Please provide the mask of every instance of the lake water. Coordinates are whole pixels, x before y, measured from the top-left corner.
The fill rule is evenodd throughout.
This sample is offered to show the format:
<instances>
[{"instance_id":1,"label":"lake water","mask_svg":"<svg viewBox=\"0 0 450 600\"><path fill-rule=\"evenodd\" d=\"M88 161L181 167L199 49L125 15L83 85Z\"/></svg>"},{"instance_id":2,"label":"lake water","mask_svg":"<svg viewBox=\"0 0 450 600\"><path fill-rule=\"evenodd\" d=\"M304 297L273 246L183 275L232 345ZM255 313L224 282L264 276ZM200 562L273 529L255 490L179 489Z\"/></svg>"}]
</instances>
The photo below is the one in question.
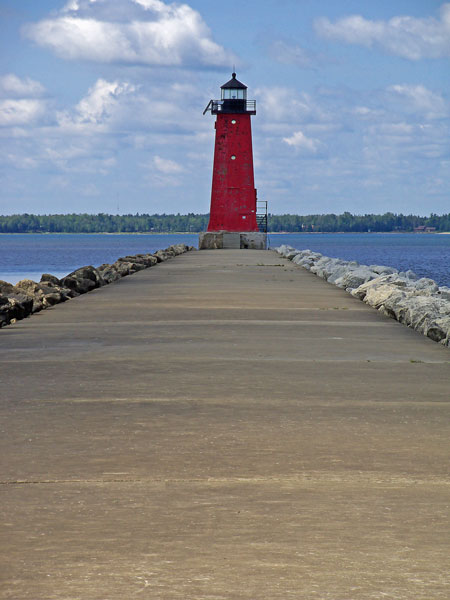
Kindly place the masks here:
<instances>
[{"instance_id":1,"label":"lake water","mask_svg":"<svg viewBox=\"0 0 450 600\"><path fill-rule=\"evenodd\" d=\"M199 234L120 234L116 235L96 234L0 234L0 279L14 283L26 277L39 281L41 273L51 273L59 278L82 266L114 262L118 257L130 254L153 252L176 243L183 243L197 247ZM383 264L403 270L411 269L420 276L433 278L439 285L450 285L450 235L424 234L350 234L302 234L269 234L269 242L271 247L287 244L299 249L310 249L328 256L357 261L363 264Z\"/></svg>"}]
</instances>

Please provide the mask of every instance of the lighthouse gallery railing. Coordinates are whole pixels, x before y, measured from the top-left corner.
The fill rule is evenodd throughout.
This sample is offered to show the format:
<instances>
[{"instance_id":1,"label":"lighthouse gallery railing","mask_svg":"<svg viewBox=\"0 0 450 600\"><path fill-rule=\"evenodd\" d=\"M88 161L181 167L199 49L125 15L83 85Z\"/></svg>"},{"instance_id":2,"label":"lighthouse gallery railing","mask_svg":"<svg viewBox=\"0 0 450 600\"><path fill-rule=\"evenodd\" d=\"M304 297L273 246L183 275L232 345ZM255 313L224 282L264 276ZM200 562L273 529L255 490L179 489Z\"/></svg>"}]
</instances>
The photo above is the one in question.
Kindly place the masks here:
<instances>
[{"instance_id":1,"label":"lighthouse gallery railing","mask_svg":"<svg viewBox=\"0 0 450 600\"><path fill-rule=\"evenodd\" d=\"M223 113L239 113L256 114L256 100L210 100L206 108L203 113L204 114L210 110L212 114Z\"/></svg>"}]
</instances>

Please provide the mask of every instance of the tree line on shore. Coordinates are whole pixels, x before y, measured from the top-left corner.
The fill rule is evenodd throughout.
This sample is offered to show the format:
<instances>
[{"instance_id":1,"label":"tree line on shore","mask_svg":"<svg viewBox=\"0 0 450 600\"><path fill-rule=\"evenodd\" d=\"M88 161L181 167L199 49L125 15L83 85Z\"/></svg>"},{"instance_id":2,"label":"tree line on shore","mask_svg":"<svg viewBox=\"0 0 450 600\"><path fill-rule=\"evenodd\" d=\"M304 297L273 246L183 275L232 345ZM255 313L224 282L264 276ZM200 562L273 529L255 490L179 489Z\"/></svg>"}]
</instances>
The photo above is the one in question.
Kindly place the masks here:
<instances>
[{"instance_id":1,"label":"tree line on shore","mask_svg":"<svg viewBox=\"0 0 450 600\"><path fill-rule=\"evenodd\" d=\"M98 214L69 214L37 215L25 213L0 217L0 233L154 233L197 232L206 231L210 214L142 214L114 215L102 213ZM342 214L295 215L291 214L278 215L268 214L268 232L410 232L421 226L435 228L436 231L450 231L450 213L442 215L431 214L427 217L389 213L381 215L370 214L362 215L353 215L347 211Z\"/></svg>"}]
</instances>

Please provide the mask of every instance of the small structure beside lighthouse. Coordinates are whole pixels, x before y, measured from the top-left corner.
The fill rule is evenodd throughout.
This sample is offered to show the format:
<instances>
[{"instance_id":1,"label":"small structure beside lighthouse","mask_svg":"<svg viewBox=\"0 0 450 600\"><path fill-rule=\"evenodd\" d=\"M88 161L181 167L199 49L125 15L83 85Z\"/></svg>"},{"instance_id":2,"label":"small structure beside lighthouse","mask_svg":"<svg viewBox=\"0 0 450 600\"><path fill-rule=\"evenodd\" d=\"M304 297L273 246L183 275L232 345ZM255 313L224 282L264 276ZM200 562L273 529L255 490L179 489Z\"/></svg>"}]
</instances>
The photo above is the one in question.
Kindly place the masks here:
<instances>
[{"instance_id":1,"label":"small structure beside lighthouse","mask_svg":"<svg viewBox=\"0 0 450 600\"><path fill-rule=\"evenodd\" d=\"M253 153L252 148L251 115L256 115L256 101L247 99L247 86L236 79L236 73L232 73L232 78L221 87L221 100L210 100L203 114L209 111L216 116L215 128L216 130L209 225L206 233L200 234L199 248L239 248L266 249L267 211L261 215L257 215L257 193L254 182Z\"/></svg>"}]
</instances>

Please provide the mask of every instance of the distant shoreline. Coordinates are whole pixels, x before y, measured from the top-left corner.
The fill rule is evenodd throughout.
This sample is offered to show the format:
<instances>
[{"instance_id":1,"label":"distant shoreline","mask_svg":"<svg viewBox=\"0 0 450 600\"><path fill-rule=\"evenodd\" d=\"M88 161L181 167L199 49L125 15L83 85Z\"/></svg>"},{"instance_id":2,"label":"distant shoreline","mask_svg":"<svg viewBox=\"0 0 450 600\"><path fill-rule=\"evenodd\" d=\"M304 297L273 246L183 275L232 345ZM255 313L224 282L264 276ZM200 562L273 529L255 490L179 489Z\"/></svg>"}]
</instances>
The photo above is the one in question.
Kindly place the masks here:
<instances>
[{"instance_id":1,"label":"distant shoreline","mask_svg":"<svg viewBox=\"0 0 450 600\"><path fill-rule=\"evenodd\" d=\"M140 232L48 232L33 231L29 232L0 232L0 235L26 235L30 234L35 235L113 235L111 236L120 235L153 235L157 236L164 235L197 235L201 232L144 232L146 231Z\"/></svg>"},{"instance_id":2,"label":"distant shoreline","mask_svg":"<svg viewBox=\"0 0 450 600\"><path fill-rule=\"evenodd\" d=\"M31 233L47 235L52 233L117 235L124 234L155 236L172 234L179 235L196 234L208 230L209 214L157 214L115 215L102 213L96 214L73 214L36 215L24 213L4 216L0 215L0 233ZM425 233L450 232L450 214L425 216L396 214L392 213L378 214L353 215L347 211L339 215L333 213L325 214L301 215L288 214L278 215L269 213L264 221L271 235L285 234L352 233Z\"/></svg>"},{"instance_id":3,"label":"distant shoreline","mask_svg":"<svg viewBox=\"0 0 450 600\"><path fill-rule=\"evenodd\" d=\"M282 231L272 232L268 231L267 234L274 235L307 235L330 234L366 234L370 235L389 234L407 234L428 235L441 234L445 235L450 234L450 232L437 232L439 231L431 232L425 232L403 231L375 231L371 232L365 231L356 232L342 231L333 231L299 232Z\"/></svg>"},{"instance_id":4,"label":"distant shoreline","mask_svg":"<svg viewBox=\"0 0 450 600\"><path fill-rule=\"evenodd\" d=\"M20 235L107 235L115 236L120 235L134 235L132 236L147 235L159 236L166 235L199 235L202 231L196 232L177 231L155 232L144 231L140 232L52 232L29 231L25 232L0 232L0 235L11 235L9 236ZM346 231L317 231L313 232L285 231L268 231L267 235L317 235L340 234L365 234L369 235L392 234L405 234L428 235L450 235L450 231L421 232L407 231L375 231L371 232L363 231L354 232Z\"/></svg>"}]
</instances>

